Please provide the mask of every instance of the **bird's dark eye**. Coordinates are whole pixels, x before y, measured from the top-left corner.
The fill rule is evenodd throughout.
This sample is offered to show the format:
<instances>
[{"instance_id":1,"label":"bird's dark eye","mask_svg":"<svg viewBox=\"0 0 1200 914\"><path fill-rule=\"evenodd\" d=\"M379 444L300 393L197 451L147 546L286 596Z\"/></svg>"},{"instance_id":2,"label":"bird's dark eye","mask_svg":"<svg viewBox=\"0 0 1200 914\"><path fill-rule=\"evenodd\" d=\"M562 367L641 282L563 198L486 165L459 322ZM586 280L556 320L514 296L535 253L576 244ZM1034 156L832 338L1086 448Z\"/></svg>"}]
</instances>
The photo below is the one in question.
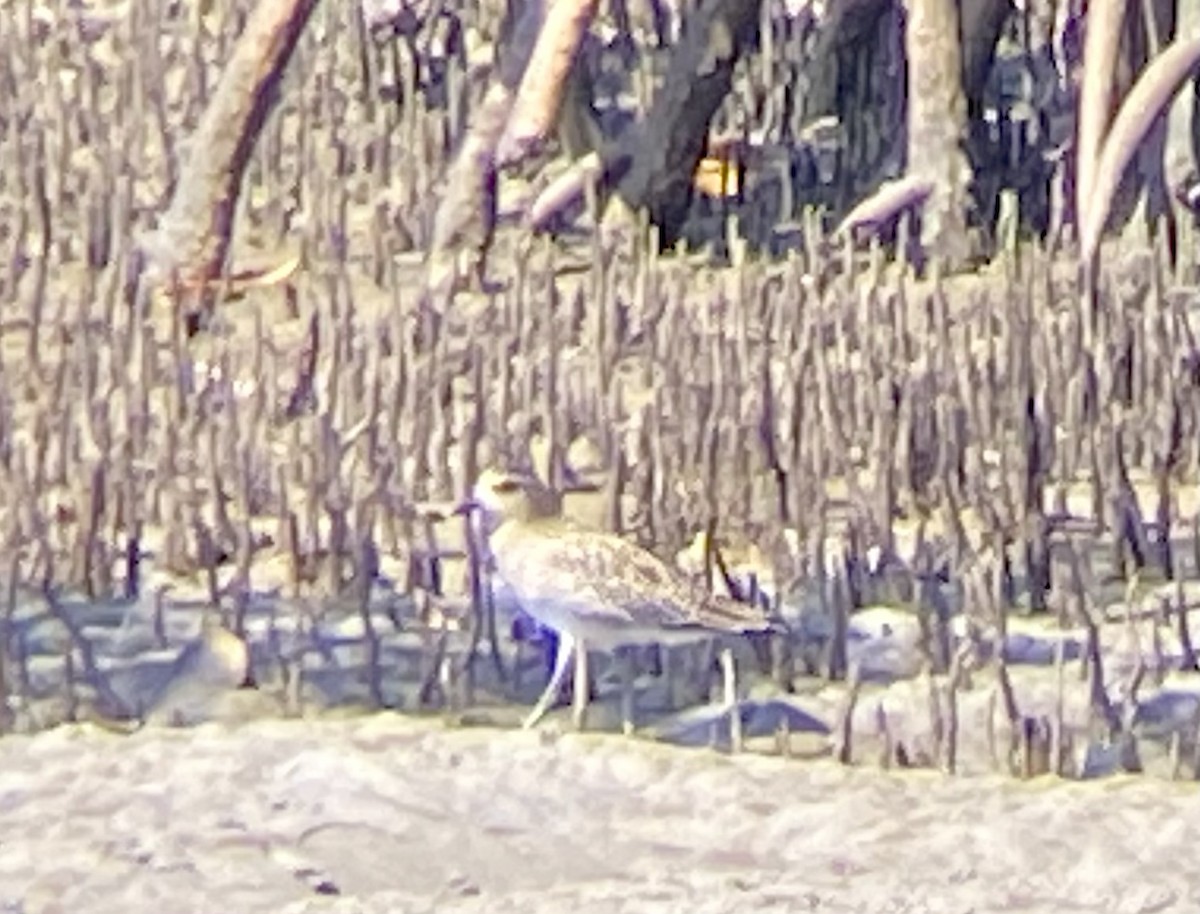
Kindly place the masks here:
<instances>
[{"instance_id":1,"label":"bird's dark eye","mask_svg":"<svg viewBox=\"0 0 1200 914\"><path fill-rule=\"evenodd\" d=\"M514 480L507 479L499 482L495 485L495 491L502 494L519 491L520 487L519 483Z\"/></svg>"}]
</instances>

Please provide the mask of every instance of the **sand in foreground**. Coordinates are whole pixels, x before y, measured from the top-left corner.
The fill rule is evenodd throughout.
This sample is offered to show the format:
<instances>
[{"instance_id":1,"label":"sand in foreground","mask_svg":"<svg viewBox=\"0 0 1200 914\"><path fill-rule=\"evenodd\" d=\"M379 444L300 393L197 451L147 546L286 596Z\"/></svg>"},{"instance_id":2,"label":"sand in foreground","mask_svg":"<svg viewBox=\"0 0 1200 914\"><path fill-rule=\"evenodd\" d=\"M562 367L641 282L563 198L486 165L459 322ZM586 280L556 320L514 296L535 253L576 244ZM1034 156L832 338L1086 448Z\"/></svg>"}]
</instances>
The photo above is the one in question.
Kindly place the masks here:
<instances>
[{"instance_id":1,"label":"sand in foreground","mask_svg":"<svg viewBox=\"0 0 1200 914\"><path fill-rule=\"evenodd\" d=\"M1193 857L1200 840L1200 796L1193 787L1148 780L1024 784L992 779L842 769L831 764L720 755L604 736L465 730L383 714L349 721L282 721L141 733L127 739L80 727L0 740L0 911L141 912L469 912L758 911L1135 912L1200 910L1200 874Z\"/></svg>"}]
</instances>

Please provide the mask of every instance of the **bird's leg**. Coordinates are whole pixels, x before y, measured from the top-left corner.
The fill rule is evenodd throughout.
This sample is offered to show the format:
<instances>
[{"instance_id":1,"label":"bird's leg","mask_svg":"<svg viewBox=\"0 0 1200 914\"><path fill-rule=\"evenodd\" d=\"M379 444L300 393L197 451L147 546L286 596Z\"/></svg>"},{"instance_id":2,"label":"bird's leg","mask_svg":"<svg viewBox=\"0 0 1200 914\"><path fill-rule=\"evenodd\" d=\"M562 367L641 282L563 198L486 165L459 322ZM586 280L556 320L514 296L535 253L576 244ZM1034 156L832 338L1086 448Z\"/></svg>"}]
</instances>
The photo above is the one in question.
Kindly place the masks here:
<instances>
[{"instance_id":1,"label":"bird's leg","mask_svg":"<svg viewBox=\"0 0 1200 914\"><path fill-rule=\"evenodd\" d=\"M572 706L572 720L576 731L582 731L586 722L586 713L590 690L589 683L588 655L585 643L581 640L576 643Z\"/></svg>"},{"instance_id":2,"label":"bird's leg","mask_svg":"<svg viewBox=\"0 0 1200 914\"><path fill-rule=\"evenodd\" d=\"M620 667L621 689L621 710L622 728L624 735L629 736L633 735L635 729L634 720L634 699L635 661L634 652L628 649L618 649L615 658Z\"/></svg>"},{"instance_id":3,"label":"bird's leg","mask_svg":"<svg viewBox=\"0 0 1200 914\"><path fill-rule=\"evenodd\" d=\"M568 634L559 632L558 646L554 668L549 683L533 709L523 723L523 729L530 729L544 716L557 696L570 659L575 647L574 639Z\"/></svg>"},{"instance_id":4,"label":"bird's leg","mask_svg":"<svg viewBox=\"0 0 1200 914\"><path fill-rule=\"evenodd\" d=\"M743 738L741 722L741 709L738 701L734 660L731 647L724 647L720 654L720 659L723 676L724 694L724 702L729 714L730 736L730 750L734 753L742 752L743 746Z\"/></svg>"},{"instance_id":5,"label":"bird's leg","mask_svg":"<svg viewBox=\"0 0 1200 914\"><path fill-rule=\"evenodd\" d=\"M664 645L658 645L658 658L659 656L657 679L658 684L665 694L666 710L670 712L676 710L676 690L677 678L674 674L675 669L678 665L678 660L671 647Z\"/></svg>"},{"instance_id":6,"label":"bird's leg","mask_svg":"<svg viewBox=\"0 0 1200 914\"><path fill-rule=\"evenodd\" d=\"M678 648L664 644L658 646L659 667L658 680L665 693L667 710L673 712L691 701L692 695L688 690L691 686L687 679L687 656L691 650L691 645L684 645ZM680 696L681 687L684 691L682 700Z\"/></svg>"}]
</instances>

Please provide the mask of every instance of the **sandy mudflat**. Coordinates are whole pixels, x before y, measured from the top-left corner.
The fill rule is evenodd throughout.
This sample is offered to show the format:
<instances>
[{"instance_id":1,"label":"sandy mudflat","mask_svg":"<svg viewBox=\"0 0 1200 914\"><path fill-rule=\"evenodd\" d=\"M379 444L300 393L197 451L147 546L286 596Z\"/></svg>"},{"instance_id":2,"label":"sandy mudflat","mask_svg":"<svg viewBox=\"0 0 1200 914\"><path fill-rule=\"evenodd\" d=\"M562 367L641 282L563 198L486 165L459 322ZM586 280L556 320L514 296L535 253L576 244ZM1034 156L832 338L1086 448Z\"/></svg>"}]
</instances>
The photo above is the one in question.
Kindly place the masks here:
<instances>
[{"instance_id":1,"label":"sandy mudflat","mask_svg":"<svg viewBox=\"0 0 1200 914\"><path fill-rule=\"evenodd\" d=\"M1086 783L1034 782L843 769L829 763L717 754L602 736L445 729L441 724L382 714L353 720L268 722L115 736L80 727L0 740L0 912L45 912L431 912L788 911L939 912L1200 911L1200 794L1191 786L1128 778Z\"/></svg>"}]
</instances>

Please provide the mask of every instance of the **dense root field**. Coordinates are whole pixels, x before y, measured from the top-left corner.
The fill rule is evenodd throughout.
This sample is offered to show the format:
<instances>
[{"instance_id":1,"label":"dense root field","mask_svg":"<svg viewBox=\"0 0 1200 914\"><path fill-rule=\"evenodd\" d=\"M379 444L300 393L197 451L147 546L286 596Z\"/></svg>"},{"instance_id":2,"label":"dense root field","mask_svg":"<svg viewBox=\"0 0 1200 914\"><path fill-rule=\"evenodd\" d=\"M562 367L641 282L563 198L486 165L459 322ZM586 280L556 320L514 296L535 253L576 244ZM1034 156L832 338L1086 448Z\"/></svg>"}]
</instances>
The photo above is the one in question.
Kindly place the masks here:
<instances>
[{"instance_id":1,"label":"dense root field","mask_svg":"<svg viewBox=\"0 0 1200 914\"><path fill-rule=\"evenodd\" d=\"M737 575L752 576L793 627L788 645L747 677L764 739L781 729L829 734L847 756L1008 770L1013 756L1056 756L1031 767L1080 774L1131 765L1130 744L1168 776L1193 775L1198 707L1190 632L1200 469L1195 242L1184 223L1176 265L1151 248L1107 250L1097 301L1086 300L1075 263L1022 242L976 274L933 280L824 236L817 219L786 223L793 243L768 260L734 239L697 252L660 257L625 223L552 238L502 224L490 262L488 291L459 295L434 340L414 339L417 277L441 170L466 110L437 90L446 69L483 67L496 25L488 9L464 8L464 57L442 54L416 90L412 58L363 33L349 5L323 3L302 40L248 172L233 252L234 269L300 259L283 283L236 290L194 334L179 304L130 283L133 246L152 228L181 174L183 139L195 128L241 20L229 3L61 11L0 5L0 38L20 120L4 120L0 197L5 273L0 278L0 537L5 565L4 726L27 732L92 712L135 716L161 701L161 675L209 606L247 634L267 713L301 714L344 705L489 714L528 701L540 659L472 595L462 524L435 520L490 460L531 461L561 483L593 485L570 509L672 557L713 521ZM770 193L750 193L729 210L731 229L783 217L756 209ZM671 701L648 702L653 731L680 738ZM527 190L514 178L500 188L504 212ZM868 732L884 749L867 748L845 733ZM972 756L957 744L1001 747Z\"/></svg>"}]
</instances>

